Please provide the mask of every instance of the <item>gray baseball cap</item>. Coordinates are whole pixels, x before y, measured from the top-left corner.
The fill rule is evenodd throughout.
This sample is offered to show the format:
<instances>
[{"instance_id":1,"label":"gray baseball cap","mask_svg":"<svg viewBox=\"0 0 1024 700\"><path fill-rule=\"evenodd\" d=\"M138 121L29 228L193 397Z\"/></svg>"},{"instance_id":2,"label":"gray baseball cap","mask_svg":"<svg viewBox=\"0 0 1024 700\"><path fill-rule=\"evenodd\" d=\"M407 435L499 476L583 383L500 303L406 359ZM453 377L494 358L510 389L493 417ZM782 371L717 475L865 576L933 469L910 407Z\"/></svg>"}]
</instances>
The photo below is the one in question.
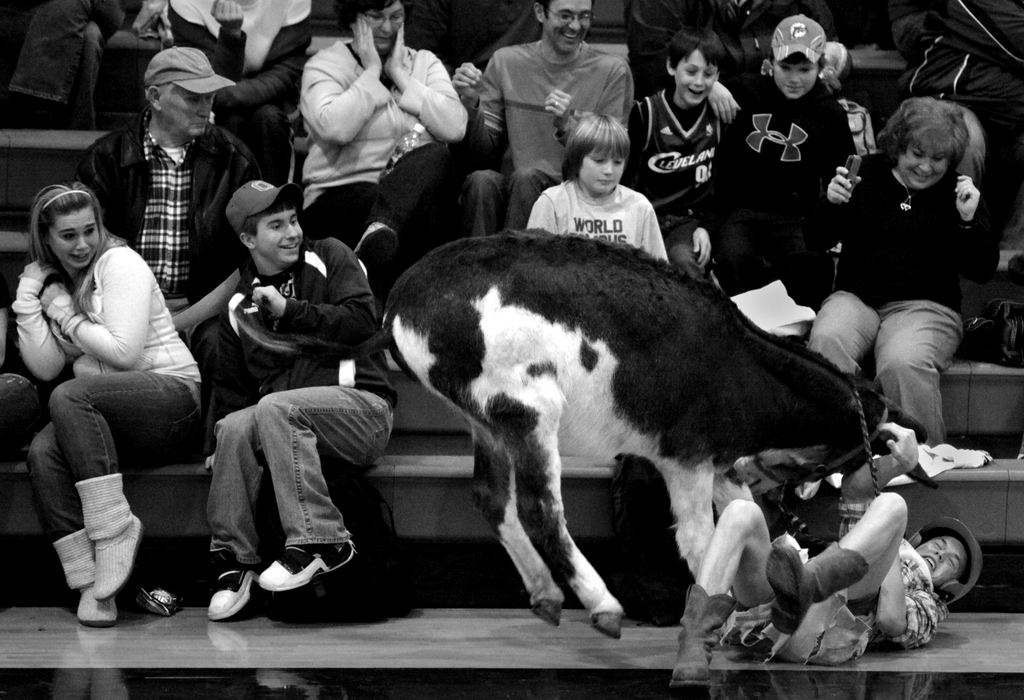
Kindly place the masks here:
<instances>
[{"instance_id":1,"label":"gray baseball cap","mask_svg":"<svg viewBox=\"0 0 1024 700\"><path fill-rule=\"evenodd\" d=\"M187 47L173 47L158 52L150 61L144 74L144 83L146 87L173 84L193 93L207 94L235 84L234 81L216 74L205 54L198 49Z\"/></svg>"}]
</instances>

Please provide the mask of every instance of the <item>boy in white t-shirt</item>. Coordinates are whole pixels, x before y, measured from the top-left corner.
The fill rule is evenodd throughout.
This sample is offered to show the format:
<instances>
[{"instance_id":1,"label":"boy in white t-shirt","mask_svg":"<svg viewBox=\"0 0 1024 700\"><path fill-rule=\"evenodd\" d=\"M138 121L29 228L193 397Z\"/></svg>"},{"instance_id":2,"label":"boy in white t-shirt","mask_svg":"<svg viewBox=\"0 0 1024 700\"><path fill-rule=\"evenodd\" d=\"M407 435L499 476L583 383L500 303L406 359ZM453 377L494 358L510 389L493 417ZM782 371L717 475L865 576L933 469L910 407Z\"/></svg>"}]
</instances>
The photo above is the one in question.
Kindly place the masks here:
<instances>
[{"instance_id":1,"label":"boy in white t-shirt","mask_svg":"<svg viewBox=\"0 0 1024 700\"><path fill-rule=\"evenodd\" d=\"M653 206L642 194L619 184L629 152L630 141L626 129L616 119L603 115L592 115L582 119L569 137L562 166L563 182L544 191L532 208L528 228L540 228L559 235L572 234L635 246L661 260L667 260L667 254Z\"/></svg>"}]
</instances>

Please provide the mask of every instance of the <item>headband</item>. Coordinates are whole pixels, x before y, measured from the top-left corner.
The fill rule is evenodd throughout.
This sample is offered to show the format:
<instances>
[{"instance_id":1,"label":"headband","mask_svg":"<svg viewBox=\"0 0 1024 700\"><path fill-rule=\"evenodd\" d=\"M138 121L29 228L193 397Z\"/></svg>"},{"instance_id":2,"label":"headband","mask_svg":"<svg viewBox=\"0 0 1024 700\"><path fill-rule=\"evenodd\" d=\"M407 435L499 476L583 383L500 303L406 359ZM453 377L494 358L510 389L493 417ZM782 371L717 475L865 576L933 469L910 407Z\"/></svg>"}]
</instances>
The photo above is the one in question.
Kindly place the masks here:
<instances>
[{"instance_id":1,"label":"headband","mask_svg":"<svg viewBox=\"0 0 1024 700\"><path fill-rule=\"evenodd\" d=\"M87 191L80 189L67 189L54 195L40 206L40 213L58 199L66 195L73 194L82 194L91 197L91 194Z\"/></svg>"}]
</instances>

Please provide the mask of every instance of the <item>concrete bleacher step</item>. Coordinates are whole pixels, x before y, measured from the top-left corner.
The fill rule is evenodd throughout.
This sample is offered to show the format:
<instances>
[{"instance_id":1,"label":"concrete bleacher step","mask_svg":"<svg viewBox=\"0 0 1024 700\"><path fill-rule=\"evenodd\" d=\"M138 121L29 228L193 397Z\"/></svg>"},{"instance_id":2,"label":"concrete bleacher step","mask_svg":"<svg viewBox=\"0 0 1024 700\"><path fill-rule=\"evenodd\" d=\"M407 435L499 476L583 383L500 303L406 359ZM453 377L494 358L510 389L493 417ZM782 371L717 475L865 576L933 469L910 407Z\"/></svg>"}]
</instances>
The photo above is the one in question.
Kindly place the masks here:
<instances>
[{"instance_id":1,"label":"concrete bleacher step","mask_svg":"<svg viewBox=\"0 0 1024 700\"><path fill-rule=\"evenodd\" d=\"M490 540L494 537L472 505L471 486L473 467L472 447L467 435L395 435L387 452L367 474L392 506L399 536L416 540ZM151 537L207 537L206 506L210 476L201 463L195 462L124 471L126 494ZM566 493L567 517L575 534L584 538L607 538L612 534L608 485L612 469L611 463L601 464L589 459L566 457L563 462L563 489ZM23 461L0 461L0 536L31 536L43 534L35 510L27 469Z\"/></svg>"},{"instance_id":2,"label":"concrete bleacher step","mask_svg":"<svg viewBox=\"0 0 1024 700\"><path fill-rule=\"evenodd\" d=\"M370 478L393 508L398 534L405 539L427 541L492 541L493 535L471 503L473 461L468 437L436 436L397 436L388 453L369 471ZM980 468L954 470L938 475L939 489L932 490L917 484L895 488L908 502L910 515L909 532L941 514L962 518L985 545L1024 545L1024 460L1002 459ZM206 537L209 533L206 521L206 506L210 477L200 463L191 463L125 471L126 495L146 527L147 536L162 538ZM562 488L568 524L573 536L588 540L607 540L613 537L610 484L612 463L564 455ZM42 534L24 461L0 462L0 536L37 536ZM822 496L796 510L820 531L837 522L835 497Z\"/></svg>"},{"instance_id":3,"label":"concrete bleacher step","mask_svg":"<svg viewBox=\"0 0 1024 700\"><path fill-rule=\"evenodd\" d=\"M472 445L459 416L416 384L397 382L405 414L396 414L396 428L386 455L367 473L393 508L399 535L410 539L475 541L492 540L492 534L472 505L471 484L473 469ZM972 527L983 543L994 545L1024 545L1024 461L1000 458L988 466L971 470L952 470L936 477L943 488L933 491L917 484L897 488L910 504L911 521L919 525L938 514L958 516ZM137 470L125 469L126 490L129 500L135 504L149 534L156 537L207 537L206 506L210 475L198 461ZM613 532L609 486L613 468L612 461L563 455L563 491L570 531L584 539L609 539ZM0 461L0 536L28 536L41 534L24 461ZM821 498L808 506L811 519L832 524L835 499Z\"/></svg>"}]
</instances>

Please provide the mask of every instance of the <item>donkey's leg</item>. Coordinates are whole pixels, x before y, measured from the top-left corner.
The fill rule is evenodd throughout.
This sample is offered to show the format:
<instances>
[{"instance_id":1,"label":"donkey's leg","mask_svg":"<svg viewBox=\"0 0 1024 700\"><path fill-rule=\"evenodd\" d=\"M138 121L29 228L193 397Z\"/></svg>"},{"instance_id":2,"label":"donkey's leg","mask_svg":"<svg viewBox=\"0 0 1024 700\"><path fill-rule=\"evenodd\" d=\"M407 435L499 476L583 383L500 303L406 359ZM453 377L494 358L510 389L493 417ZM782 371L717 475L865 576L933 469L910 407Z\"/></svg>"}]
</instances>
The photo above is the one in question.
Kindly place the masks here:
<instances>
[{"instance_id":1,"label":"donkey's leg","mask_svg":"<svg viewBox=\"0 0 1024 700\"><path fill-rule=\"evenodd\" d=\"M671 507L676 521L676 541L681 557L685 559L691 572L696 580L703 557L714 530L712 507L714 470L710 459L693 464L658 458L652 460L664 477L670 498Z\"/></svg>"},{"instance_id":2,"label":"donkey's leg","mask_svg":"<svg viewBox=\"0 0 1024 700\"><path fill-rule=\"evenodd\" d=\"M579 550L568 531L565 519L561 488L561 465L558 440L558 429L565 398L552 376L533 377L510 401L519 404L523 410L509 413L516 416L515 429L502 436L512 452L519 512L527 531L554 573L568 583L590 614L592 624L602 632L617 639L621 634L622 607L609 591L600 576Z\"/></svg>"},{"instance_id":3,"label":"donkey's leg","mask_svg":"<svg viewBox=\"0 0 1024 700\"><path fill-rule=\"evenodd\" d=\"M495 532L513 562L529 594L532 612L553 625L559 625L564 595L553 579L549 569L531 542L519 519L516 504L514 472L505 446L496 444L493 437L481 428L474 428L475 459L473 496L476 505Z\"/></svg>"},{"instance_id":4,"label":"donkey's leg","mask_svg":"<svg viewBox=\"0 0 1024 700\"><path fill-rule=\"evenodd\" d=\"M579 550L567 529L560 486L561 464L556 444L545 446L533 440L520 451L521 458L515 462L518 487L519 510L530 536L538 545L554 572L566 580L581 602L590 613L591 623L601 632L615 638L621 637L621 621L624 613L621 605L609 591L602 578Z\"/></svg>"}]
</instances>

